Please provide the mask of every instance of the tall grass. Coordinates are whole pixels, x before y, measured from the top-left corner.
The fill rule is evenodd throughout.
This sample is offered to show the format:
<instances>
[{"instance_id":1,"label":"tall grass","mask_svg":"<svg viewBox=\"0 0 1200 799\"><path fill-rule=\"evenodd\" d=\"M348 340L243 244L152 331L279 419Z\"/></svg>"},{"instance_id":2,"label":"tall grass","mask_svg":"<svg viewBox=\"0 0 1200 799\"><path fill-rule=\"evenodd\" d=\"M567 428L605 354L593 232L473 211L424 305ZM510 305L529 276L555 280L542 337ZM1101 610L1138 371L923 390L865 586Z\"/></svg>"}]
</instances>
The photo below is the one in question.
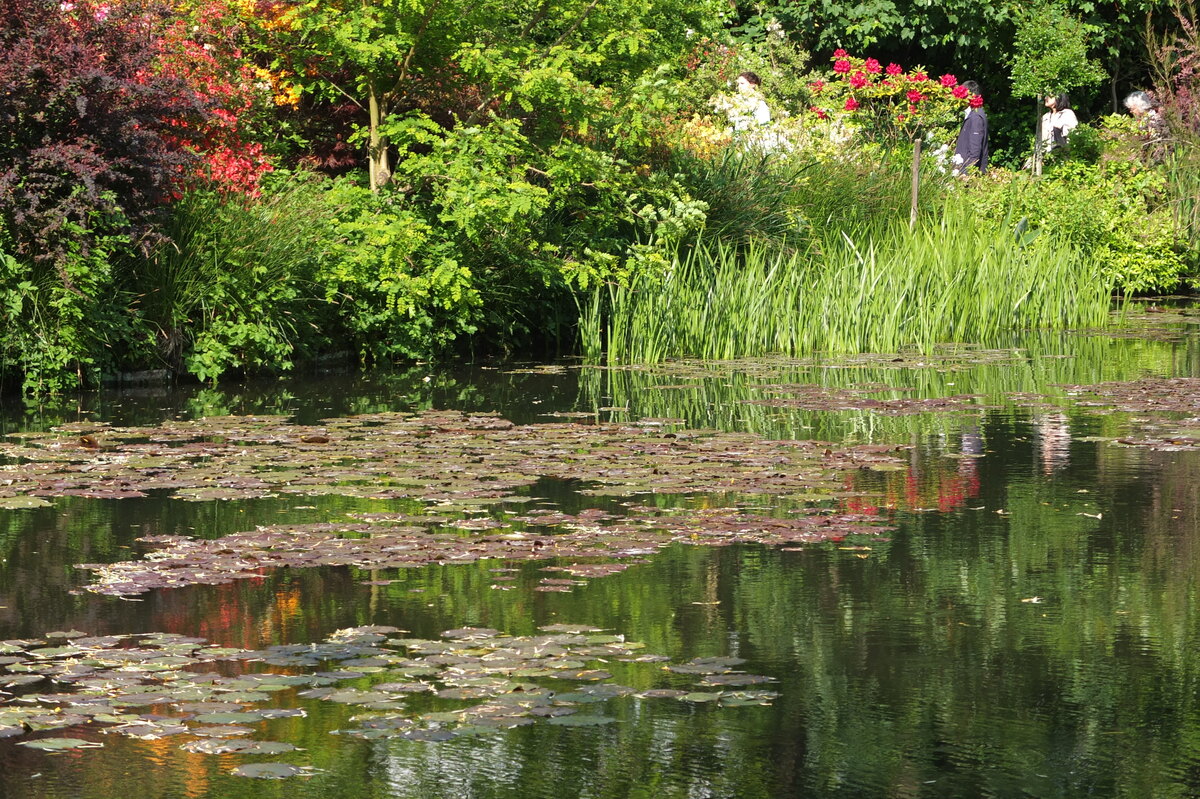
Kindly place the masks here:
<instances>
[{"instance_id":1,"label":"tall grass","mask_svg":"<svg viewBox=\"0 0 1200 799\"><path fill-rule=\"evenodd\" d=\"M1165 165L1167 200L1171 208L1180 240L1189 244L1192 255L1193 267L1200 267L1200 154L1193 141L1191 146L1181 147L1167 158Z\"/></svg>"},{"instance_id":2,"label":"tall grass","mask_svg":"<svg viewBox=\"0 0 1200 799\"><path fill-rule=\"evenodd\" d=\"M964 207L951 203L937 221L927 221L912 229L898 218L857 241L846 233L832 234L813 251L785 253L752 245L739 249L721 245L697 249L675 263L667 275L639 277L629 285L610 287L606 354L610 363L650 363L681 356L721 359L776 353L794 355L823 351L845 353L927 348L938 342L980 342L1014 329L1095 326L1106 321L1111 290L1088 259L1044 236L1031 240L977 220ZM594 353L597 342L586 345Z\"/></svg>"},{"instance_id":3,"label":"tall grass","mask_svg":"<svg viewBox=\"0 0 1200 799\"><path fill-rule=\"evenodd\" d=\"M139 295L138 312L153 332L158 356L170 368L189 371L202 379L212 379L228 369L287 367L298 339L307 332L311 308L323 300L312 278L315 260L319 255L318 237L325 211L316 192L297 182L256 200L197 191L184 197L172 209L172 217L164 232L167 236L130 275L130 290Z\"/></svg>"}]
</instances>

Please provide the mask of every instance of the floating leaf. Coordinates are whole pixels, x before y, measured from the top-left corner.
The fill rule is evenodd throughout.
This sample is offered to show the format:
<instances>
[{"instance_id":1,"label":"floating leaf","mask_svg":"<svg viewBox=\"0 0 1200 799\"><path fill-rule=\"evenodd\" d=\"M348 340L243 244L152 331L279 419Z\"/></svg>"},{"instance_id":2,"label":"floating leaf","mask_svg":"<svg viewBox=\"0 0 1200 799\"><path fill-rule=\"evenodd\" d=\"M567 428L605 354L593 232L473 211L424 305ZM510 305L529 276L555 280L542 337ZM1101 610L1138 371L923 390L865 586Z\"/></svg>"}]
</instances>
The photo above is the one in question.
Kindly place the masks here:
<instances>
[{"instance_id":1,"label":"floating leaf","mask_svg":"<svg viewBox=\"0 0 1200 799\"><path fill-rule=\"evenodd\" d=\"M563 716L555 716L548 719L546 723L561 726L599 726L614 723L617 719L602 716L581 714Z\"/></svg>"},{"instance_id":2,"label":"floating leaf","mask_svg":"<svg viewBox=\"0 0 1200 799\"><path fill-rule=\"evenodd\" d=\"M103 743L74 738L44 738L39 740L18 742L19 745L34 749L54 752L88 748L101 748Z\"/></svg>"},{"instance_id":3,"label":"floating leaf","mask_svg":"<svg viewBox=\"0 0 1200 799\"><path fill-rule=\"evenodd\" d=\"M230 771L234 776L263 779L282 779L306 774L303 768L289 764L281 763L259 763L239 766Z\"/></svg>"},{"instance_id":4,"label":"floating leaf","mask_svg":"<svg viewBox=\"0 0 1200 799\"><path fill-rule=\"evenodd\" d=\"M721 698L721 693L693 692L684 694L681 698L681 700L696 703L705 703L714 702Z\"/></svg>"}]
</instances>

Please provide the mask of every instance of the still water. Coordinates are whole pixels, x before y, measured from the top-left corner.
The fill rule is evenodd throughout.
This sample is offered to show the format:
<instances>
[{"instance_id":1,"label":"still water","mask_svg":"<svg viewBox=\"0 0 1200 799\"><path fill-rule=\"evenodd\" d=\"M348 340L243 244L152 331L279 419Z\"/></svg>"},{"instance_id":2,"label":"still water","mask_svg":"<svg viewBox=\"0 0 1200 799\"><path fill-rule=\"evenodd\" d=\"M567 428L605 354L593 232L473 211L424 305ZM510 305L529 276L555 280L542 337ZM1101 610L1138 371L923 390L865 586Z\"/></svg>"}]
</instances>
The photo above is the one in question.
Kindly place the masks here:
<instances>
[{"instance_id":1,"label":"still water","mask_svg":"<svg viewBox=\"0 0 1200 799\"><path fill-rule=\"evenodd\" d=\"M100 732L98 724L52 733L101 741L104 747L49 755L0 738L0 797L287 797L557 799L561 797L1180 797L1200 795L1200 450L1121 445L1151 415L1082 403L1068 387L1155 377L1200 377L1197 325L1185 322L1155 337L1039 336L937 359L910 356L843 363L692 364L679 369L608 370L532 365L413 370L370 378L329 375L217 390L108 392L53 406L1 406L0 435L91 419L126 425L230 414L284 414L303 424L339 415L436 408L496 412L518 423L559 420L572 411L591 421L681 420L664 424L836 442L904 445L903 469L853 475L837 503L893 524L892 538L869 549L670 546L641 565L558 592L537 591L544 563L486 561L387 571L329 568L280 570L224 585L157 590L133 599L75 593L90 577L73 565L127 560L143 554L142 535L220 536L260 525L333 519L355 510L387 511L388 502L330 497L186 502L164 496L119 500L56 497L50 507L0 511L0 640L38 638L59 629L96 635L159 632L201 637L226 648L319 642L340 628L388 624L425 639L459 627L486 627L521 636L555 623L594 624L680 663L696 657L736 656L743 672L771 677L772 705L741 707L617 696L596 703L612 724L578 727L537 724L444 741L364 740L339 733L360 710L282 690L269 704L307 714L261 722L254 737L294 744L302 750L272 758L200 754L180 749L188 734L145 741ZM763 402L800 383L839 388L870 386L874 397L966 397L940 413L805 409ZM529 489L529 505L575 511L609 504L550 480ZM276 760L315 768L311 776L269 782L230 775L248 760ZM678 685L668 670L615 663L614 680L641 690ZM497 567L511 567L511 578L497 591Z\"/></svg>"}]
</instances>

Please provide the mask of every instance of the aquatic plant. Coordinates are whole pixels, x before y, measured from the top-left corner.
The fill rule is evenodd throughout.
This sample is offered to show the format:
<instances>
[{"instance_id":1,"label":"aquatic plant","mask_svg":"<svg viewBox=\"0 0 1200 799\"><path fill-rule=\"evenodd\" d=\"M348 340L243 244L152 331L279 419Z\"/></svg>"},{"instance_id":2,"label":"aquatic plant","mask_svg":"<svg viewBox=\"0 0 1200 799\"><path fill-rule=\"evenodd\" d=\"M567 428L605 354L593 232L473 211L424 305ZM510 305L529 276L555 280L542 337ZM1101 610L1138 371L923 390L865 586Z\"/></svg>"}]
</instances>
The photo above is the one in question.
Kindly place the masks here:
<instances>
[{"instance_id":1,"label":"aquatic plant","mask_svg":"<svg viewBox=\"0 0 1200 799\"><path fill-rule=\"evenodd\" d=\"M628 286L611 287L607 348L608 363L650 363L681 356L723 359L772 353L792 355L822 351L849 353L932 347L936 342L983 341L1011 329L1097 326L1106 322L1110 288L1087 259L1072 249L1057 246L1047 237L1024 236L976 220L957 204L949 204L940 220L913 229L894 221L877 235L855 239L844 233L827 235L816 254L788 254L753 246L742 252L720 245L698 249L679 259L665 276L641 275Z\"/></svg>"}]
</instances>

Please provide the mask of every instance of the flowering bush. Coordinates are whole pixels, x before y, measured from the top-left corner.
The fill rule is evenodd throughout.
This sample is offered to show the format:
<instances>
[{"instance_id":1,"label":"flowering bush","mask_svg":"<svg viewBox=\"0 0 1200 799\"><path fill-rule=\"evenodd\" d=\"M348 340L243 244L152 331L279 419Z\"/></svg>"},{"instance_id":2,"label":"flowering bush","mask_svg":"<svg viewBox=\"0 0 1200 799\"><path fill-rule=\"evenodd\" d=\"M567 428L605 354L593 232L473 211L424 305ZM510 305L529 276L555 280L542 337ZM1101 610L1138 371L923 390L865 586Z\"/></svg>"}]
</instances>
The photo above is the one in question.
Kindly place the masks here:
<instances>
[{"instance_id":1,"label":"flowering bush","mask_svg":"<svg viewBox=\"0 0 1200 799\"><path fill-rule=\"evenodd\" d=\"M875 58L859 58L839 49L832 56L832 74L825 80L815 80L809 85L817 101L808 109L820 119L843 123L859 129L870 139L879 140L913 139L935 128L950 126L960 120L965 107L982 107L983 96L971 94L951 73L932 78L922 66L915 67L906 72L899 64L891 63L885 67Z\"/></svg>"},{"instance_id":2,"label":"flowering bush","mask_svg":"<svg viewBox=\"0 0 1200 799\"><path fill-rule=\"evenodd\" d=\"M165 28L159 42L156 67L164 74L180 80L213 111L198 124L185 124L179 143L199 153L201 160L192 176L192 181L213 186L220 191L257 196L260 178L273 169L273 164L261 145L253 141L256 126L261 125L274 105L292 105L296 100L294 93L279 85L275 75L254 65L241 45L247 34L247 25L255 23L236 0L201 0L181 7L183 13L173 18Z\"/></svg>"}]
</instances>

